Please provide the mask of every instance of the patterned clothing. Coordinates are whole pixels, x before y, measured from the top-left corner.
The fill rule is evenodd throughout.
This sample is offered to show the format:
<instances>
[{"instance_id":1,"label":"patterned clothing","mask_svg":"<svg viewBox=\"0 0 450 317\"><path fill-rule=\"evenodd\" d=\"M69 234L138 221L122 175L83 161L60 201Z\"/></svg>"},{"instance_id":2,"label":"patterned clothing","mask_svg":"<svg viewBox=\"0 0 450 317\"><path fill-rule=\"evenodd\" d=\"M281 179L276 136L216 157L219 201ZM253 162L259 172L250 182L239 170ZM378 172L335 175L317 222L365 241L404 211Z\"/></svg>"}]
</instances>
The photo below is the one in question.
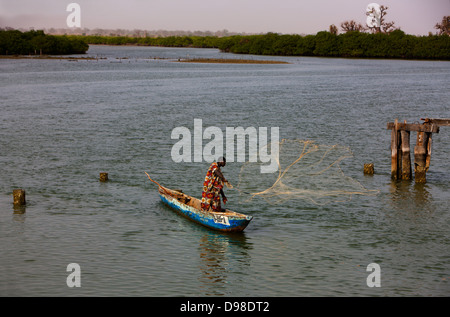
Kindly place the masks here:
<instances>
[{"instance_id":1,"label":"patterned clothing","mask_svg":"<svg viewBox=\"0 0 450 317\"><path fill-rule=\"evenodd\" d=\"M210 208L215 212L221 212L221 201L220 192L223 187L223 181L220 177L215 175L215 172L220 169L217 163L213 162L209 168L206 175L203 185L203 190L202 194L201 207L203 210L207 210Z\"/></svg>"}]
</instances>

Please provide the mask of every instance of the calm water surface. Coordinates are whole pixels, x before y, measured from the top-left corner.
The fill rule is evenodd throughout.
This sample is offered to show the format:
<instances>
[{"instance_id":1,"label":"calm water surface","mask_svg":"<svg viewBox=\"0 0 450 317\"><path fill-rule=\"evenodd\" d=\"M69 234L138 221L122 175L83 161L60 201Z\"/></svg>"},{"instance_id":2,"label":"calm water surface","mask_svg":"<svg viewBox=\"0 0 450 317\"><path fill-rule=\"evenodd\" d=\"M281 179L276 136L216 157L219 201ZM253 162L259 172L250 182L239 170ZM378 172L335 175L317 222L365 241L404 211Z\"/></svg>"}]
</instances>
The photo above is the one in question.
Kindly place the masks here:
<instances>
[{"instance_id":1,"label":"calm water surface","mask_svg":"<svg viewBox=\"0 0 450 317\"><path fill-rule=\"evenodd\" d=\"M437 61L410 61L238 56L207 49L183 49L92 46L87 55L101 58L97 60L0 60L0 296L450 296L450 206L450 128L442 127L440 133L433 136L433 151L427 184L418 185L413 182L390 182L390 131L386 130L386 123L395 119L413 122L425 117L450 118L450 63ZM308 200L293 200L281 205L269 205L263 200L242 201L235 190L227 190L229 208L255 217L243 234L221 234L199 226L179 216L161 203L155 185L147 180L144 170L162 184L199 196L208 163L174 163L171 157L173 128L184 126L193 131L194 118L203 119L203 127L280 127L280 138L310 140L323 144L348 146L354 155L340 163L343 172L370 190L379 190L376 196L354 195L350 201L317 205ZM285 60L291 64L266 65L198 64L173 62L188 57L252 58ZM66 283L68 263L78 263L81 268L81 288L69 288ZM16 187L26 189L28 203L22 213L13 211L12 192ZM381 287L368 288L366 268L372 262L381 266ZM230 163L223 169L230 182L237 183L240 165ZM374 162L375 176L363 176L363 163ZM110 181L104 184L98 181L99 172L109 172ZM254 174L255 183L262 176ZM412 147L416 141L412 132Z\"/></svg>"}]
</instances>

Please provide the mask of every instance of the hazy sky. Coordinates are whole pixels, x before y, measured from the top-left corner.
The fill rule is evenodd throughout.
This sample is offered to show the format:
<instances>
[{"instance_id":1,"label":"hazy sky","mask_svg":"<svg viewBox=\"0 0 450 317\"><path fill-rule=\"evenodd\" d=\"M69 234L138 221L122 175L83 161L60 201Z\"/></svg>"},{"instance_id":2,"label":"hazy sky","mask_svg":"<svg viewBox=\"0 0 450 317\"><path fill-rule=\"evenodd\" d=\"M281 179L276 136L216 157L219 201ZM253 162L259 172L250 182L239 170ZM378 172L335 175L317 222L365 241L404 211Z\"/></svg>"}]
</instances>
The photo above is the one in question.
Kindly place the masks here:
<instances>
[{"instance_id":1,"label":"hazy sky","mask_svg":"<svg viewBox=\"0 0 450 317\"><path fill-rule=\"evenodd\" d=\"M77 2L81 8L81 28L123 29L205 31L216 31L226 29L231 32L263 33L272 32L291 34L313 34L323 30L328 30L330 25L334 24L340 28L340 23L347 20L354 20L365 25L365 9L369 3L374 2L390 7L385 20L393 22L408 34L427 35L429 31L435 32L434 25L442 20L443 16L450 15L450 0L384 0L380 1L362 0L192 0L0 0L0 27L10 26L16 28L67 28L66 19L70 13L65 10L70 2Z\"/></svg>"}]
</instances>

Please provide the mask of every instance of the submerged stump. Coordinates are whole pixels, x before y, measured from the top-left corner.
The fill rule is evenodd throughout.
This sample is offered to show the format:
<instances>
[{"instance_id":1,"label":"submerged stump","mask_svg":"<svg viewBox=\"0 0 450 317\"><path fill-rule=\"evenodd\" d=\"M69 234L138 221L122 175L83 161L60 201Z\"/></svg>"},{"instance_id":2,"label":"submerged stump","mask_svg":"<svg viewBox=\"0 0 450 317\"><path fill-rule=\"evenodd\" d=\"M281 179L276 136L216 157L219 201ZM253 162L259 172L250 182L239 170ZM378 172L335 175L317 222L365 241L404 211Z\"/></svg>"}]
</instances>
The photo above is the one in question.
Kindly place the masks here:
<instances>
[{"instance_id":1,"label":"submerged stump","mask_svg":"<svg viewBox=\"0 0 450 317\"><path fill-rule=\"evenodd\" d=\"M101 182L105 182L108 181L108 173L103 172L101 173L100 174L100 180Z\"/></svg>"},{"instance_id":2,"label":"submerged stump","mask_svg":"<svg viewBox=\"0 0 450 317\"><path fill-rule=\"evenodd\" d=\"M374 164L372 163L366 163L368 164L364 164L364 174L369 175L373 175L374 173Z\"/></svg>"},{"instance_id":3,"label":"submerged stump","mask_svg":"<svg viewBox=\"0 0 450 317\"><path fill-rule=\"evenodd\" d=\"M25 191L22 189L16 189L14 190L13 191L14 202L14 206L23 206L26 204L26 200Z\"/></svg>"}]
</instances>

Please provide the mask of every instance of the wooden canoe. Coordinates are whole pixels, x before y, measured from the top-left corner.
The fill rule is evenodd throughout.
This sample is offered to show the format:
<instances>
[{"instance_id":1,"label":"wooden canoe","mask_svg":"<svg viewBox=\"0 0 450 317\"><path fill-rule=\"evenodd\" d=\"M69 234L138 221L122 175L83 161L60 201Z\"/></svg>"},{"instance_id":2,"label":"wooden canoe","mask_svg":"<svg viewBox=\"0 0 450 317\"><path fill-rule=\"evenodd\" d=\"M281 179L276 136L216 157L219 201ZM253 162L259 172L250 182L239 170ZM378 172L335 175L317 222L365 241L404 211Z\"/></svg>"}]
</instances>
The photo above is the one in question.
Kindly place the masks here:
<instances>
[{"instance_id":1,"label":"wooden canoe","mask_svg":"<svg viewBox=\"0 0 450 317\"><path fill-rule=\"evenodd\" d=\"M174 190L159 186L159 192L162 202L173 208L176 212L197 223L212 229L224 232L240 232L244 230L251 221L253 217L231 211L227 209L223 212L219 212L205 211L201 209L201 201L198 199L185 194L180 191Z\"/></svg>"}]
</instances>

